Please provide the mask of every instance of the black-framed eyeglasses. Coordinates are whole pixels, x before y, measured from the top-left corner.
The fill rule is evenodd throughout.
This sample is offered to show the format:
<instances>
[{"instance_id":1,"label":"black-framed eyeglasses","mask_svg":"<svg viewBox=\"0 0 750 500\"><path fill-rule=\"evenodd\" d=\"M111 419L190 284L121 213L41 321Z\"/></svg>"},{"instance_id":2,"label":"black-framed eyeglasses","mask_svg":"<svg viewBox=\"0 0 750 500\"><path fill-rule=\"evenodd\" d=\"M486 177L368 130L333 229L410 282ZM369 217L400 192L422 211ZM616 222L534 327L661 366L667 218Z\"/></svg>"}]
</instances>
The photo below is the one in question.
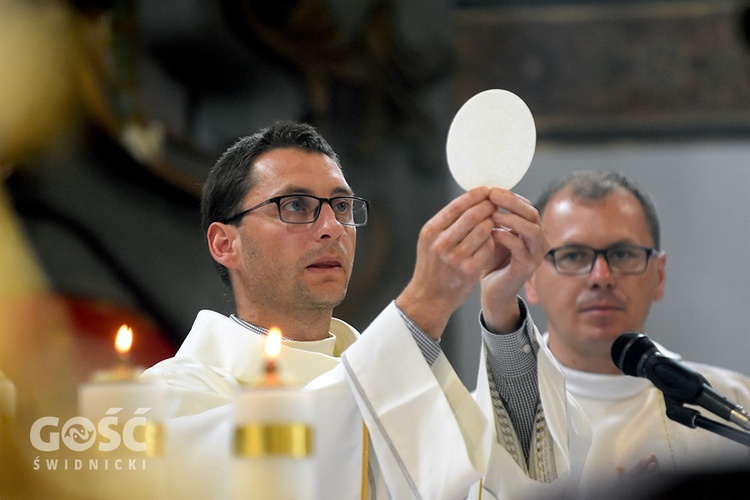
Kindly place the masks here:
<instances>
[{"instance_id":1,"label":"black-framed eyeglasses","mask_svg":"<svg viewBox=\"0 0 750 500\"><path fill-rule=\"evenodd\" d=\"M225 219L223 223L228 224L236 222L249 213L266 205L273 203L277 205L279 218L283 222L291 224L305 224L315 222L319 217L323 201L331 206L338 222L344 225L359 227L367 224L370 202L357 196L343 196L328 198L322 198L310 195L293 194L274 197Z\"/></svg>"},{"instance_id":2,"label":"black-framed eyeglasses","mask_svg":"<svg viewBox=\"0 0 750 500\"><path fill-rule=\"evenodd\" d=\"M612 271L622 274L633 275L642 274L647 269L649 258L657 254L657 249L629 244L616 244L602 249L596 249L582 245L567 245L551 249L547 255L551 260L558 273L566 275L583 275L591 272L598 256L602 255Z\"/></svg>"}]
</instances>

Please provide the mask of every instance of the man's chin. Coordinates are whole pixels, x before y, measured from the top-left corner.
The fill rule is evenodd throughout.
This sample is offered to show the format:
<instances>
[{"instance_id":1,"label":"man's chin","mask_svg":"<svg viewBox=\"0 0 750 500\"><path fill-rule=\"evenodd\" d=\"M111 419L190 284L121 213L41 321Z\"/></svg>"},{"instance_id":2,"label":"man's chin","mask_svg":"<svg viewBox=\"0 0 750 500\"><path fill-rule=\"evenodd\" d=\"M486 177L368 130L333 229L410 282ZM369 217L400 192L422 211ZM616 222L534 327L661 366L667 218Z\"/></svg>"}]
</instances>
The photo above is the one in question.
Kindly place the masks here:
<instances>
[{"instance_id":1,"label":"man's chin","mask_svg":"<svg viewBox=\"0 0 750 500\"><path fill-rule=\"evenodd\" d=\"M592 328L588 330L585 336L588 343L606 346L610 346L619 336L627 331L627 330L614 327L610 327L606 328Z\"/></svg>"},{"instance_id":2,"label":"man's chin","mask_svg":"<svg viewBox=\"0 0 750 500\"><path fill-rule=\"evenodd\" d=\"M321 308L328 308L332 309L338 306L344 301L346 294L346 289L342 290L338 290L325 292L319 291L311 295L311 301L318 305Z\"/></svg>"}]
</instances>

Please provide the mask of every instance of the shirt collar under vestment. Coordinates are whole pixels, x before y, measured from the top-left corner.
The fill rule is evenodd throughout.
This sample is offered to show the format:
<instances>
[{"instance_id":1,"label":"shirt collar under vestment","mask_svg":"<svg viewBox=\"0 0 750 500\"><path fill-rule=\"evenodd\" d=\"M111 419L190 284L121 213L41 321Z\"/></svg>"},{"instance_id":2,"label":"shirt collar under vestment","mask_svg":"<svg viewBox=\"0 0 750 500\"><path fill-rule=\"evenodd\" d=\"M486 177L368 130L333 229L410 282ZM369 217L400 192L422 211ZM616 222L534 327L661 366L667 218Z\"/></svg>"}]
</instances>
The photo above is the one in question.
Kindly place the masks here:
<instances>
[{"instance_id":1,"label":"shirt collar under vestment","mask_svg":"<svg viewBox=\"0 0 750 500\"><path fill-rule=\"evenodd\" d=\"M581 371L566 366L557 360L565 377L567 390L575 397L600 400L613 400L626 399L634 396L654 385L647 379L621 374L604 374ZM666 356L680 359L679 355L666 349L662 346L655 342L660 351ZM549 347L549 332L544 332L543 339L545 343Z\"/></svg>"},{"instance_id":2,"label":"shirt collar under vestment","mask_svg":"<svg viewBox=\"0 0 750 500\"><path fill-rule=\"evenodd\" d=\"M311 352L316 352L330 356L334 356L336 340L336 336L329 331L329 336L325 339L314 341L298 341L282 335L282 343L290 347ZM239 324L256 334L264 336L267 335L268 329L255 325L244 320L233 314L229 317Z\"/></svg>"}]
</instances>

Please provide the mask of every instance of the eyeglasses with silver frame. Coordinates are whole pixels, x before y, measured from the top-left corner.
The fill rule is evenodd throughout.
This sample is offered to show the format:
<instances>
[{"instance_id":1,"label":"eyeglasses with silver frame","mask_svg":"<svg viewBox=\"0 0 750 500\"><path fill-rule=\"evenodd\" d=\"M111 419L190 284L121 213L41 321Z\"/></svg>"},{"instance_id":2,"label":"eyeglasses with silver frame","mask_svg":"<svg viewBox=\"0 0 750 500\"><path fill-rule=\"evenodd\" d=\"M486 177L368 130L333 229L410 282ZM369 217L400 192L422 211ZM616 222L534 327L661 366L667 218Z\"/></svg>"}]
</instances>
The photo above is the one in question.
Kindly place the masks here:
<instances>
[{"instance_id":1,"label":"eyeglasses with silver frame","mask_svg":"<svg viewBox=\"0 0 750 500\"><path fill-rule=\"evenodd\" d=\"M633 275L642 274L647 268L650 257L658 255L658 251L654 248L630 244L617 244L601 249L597 249L583 245L567 245L551 249L547 254L557 272L564 275L583 275L591 272L598 256L602 255L612 271L620 274Z\"/></svg>"},{"instance_id":2,"label":"eyeglasses with silver frame","mask_svg":"<svg viewBox=\"0 0 750 500\"><path fill-rule=\"evenodd\" d=\"M357 196L343 196L328 198L322 198L311 195L291 194L271 198L265 201L238 213L222 221L226 224L235 223L251 212L269 204L276 204L278 211L279 218L282 222L290 224L306 224L315 222L319 217L323 202L328 203L331 207L338 222L344 225L358 227L367 225L370 202Z\"/></svg>"}]
</instances>

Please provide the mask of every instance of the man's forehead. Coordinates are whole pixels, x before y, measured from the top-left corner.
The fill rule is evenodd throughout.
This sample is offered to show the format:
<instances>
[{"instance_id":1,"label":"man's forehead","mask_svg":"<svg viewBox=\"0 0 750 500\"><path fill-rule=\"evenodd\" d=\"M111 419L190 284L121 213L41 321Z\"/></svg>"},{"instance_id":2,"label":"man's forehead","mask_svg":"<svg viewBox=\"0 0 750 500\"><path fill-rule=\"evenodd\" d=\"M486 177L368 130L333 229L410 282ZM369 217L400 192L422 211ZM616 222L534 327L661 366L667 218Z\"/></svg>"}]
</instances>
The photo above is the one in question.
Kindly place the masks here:
<instances>
[{"instance_id":1,"label":"man's forehead","mask_svg":"<svg viewBox=\"0 0 750 500\"><path fill-rule=\"evenodd\" d=\"M285 148L267 152L255 160L252 170L254 185L271 184L277 189L302 193L318 190L324 185L330 190L351 191L338 163L324 153L307 151L291 148Z\"/></svg>"},{"instance_id":2,"label":"man's forehead","mask_svg":"<svg viewBox=\"0 0 750 500\"><path fill-rule=\"evenodd\" d=\"M543 213L554 212L559 215L563 215L568 214L580 208L596 211L608 209L613 209L629 216L635 216L640 214L644 214L644 210L636 196L626 189L617 187L600 197L593 198L579 195L574 192L573 188L569 186L560 190L551 197Z\"/></svg>"},{"instance_id":3,"label":"man's forehead","mask_svg":"<svg viewBox=\"0 0 750 500\"><path fill-rule=\"evenodd\" d=\"M285 147L267 151L258 156L254 161L254 168L278 168L285 169L306 166L310 168L333 168L336 170L341 171L340 167L334 159L322 152L317 151L313 151L292 147Z\"/></svg>"},{"instance_id":4,"label":"man's forehead","mask_svg":"<svg viewBox=\"0 0 750 500\"><path fill-rule=\"evenodd\" d=\"M578 197L569 191L559 193L551 199L542 217L542 221L551 239L561 238L567 242L584 238L602 238L609 243L626 242L645 244L650 242L640 240L646 238L651 239L645 214L637 198L625 190L615 190L600 198L594 199ZM594 218L597 224L592 224Z\"/></svg>"}]
</instances>

